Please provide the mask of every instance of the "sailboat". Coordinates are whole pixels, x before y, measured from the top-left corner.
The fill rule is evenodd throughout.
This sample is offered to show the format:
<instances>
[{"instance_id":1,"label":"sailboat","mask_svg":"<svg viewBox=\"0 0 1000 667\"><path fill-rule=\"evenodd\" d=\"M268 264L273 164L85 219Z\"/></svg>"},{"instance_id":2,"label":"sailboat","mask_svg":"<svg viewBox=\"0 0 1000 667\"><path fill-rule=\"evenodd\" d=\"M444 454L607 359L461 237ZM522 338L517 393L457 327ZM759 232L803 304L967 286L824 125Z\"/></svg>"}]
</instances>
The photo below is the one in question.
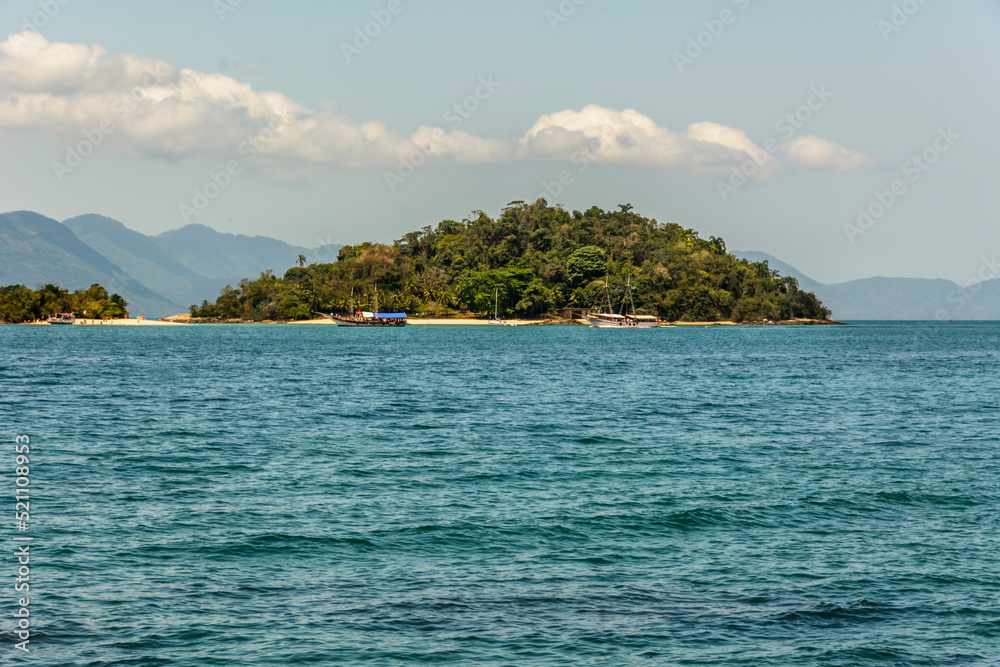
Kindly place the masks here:
<instances>
[{"instance_id":1,"label":"sailboat","mask_svg":"<svg viewBox=\"0 0 1000 667\"><path fill-rule=\"evenodd\" d=\"M350 309L352 314L347 316L330 314L314 311L315 313L333 321L337 326L352 327L394 327L405 326L408 322L406 312L394 313L378 313L378 292L376 283L374 287L374 308L373 312L363 311L354 311L353 286L351 293Z\"/></svg>"},{"instance_id":2,"label":"sailboat","mask_svg":"<svg viewBox=\"0 0 1000 667\"><path fill-rule=\"evenodd\" d=\"M495 291L495 304L493 314L494 312L494 319L489 320L488 324L492 326L502 326L506 323L499 319L498 306L498 287Z\"/></svg>"},{"instance_id":3,"label":"sailboat","mask_svg":"<svg viewBox=\"0 0 1000 667\"><path fill-rule=\"evenodd\" d=\"M660 326L661 322L654 316L644 315L636 315L632 297L631 274L627 278L625 295L623 299L619 313L614 312L611 304L607 276L605 287L605 303L597 313L581 318L593 327L600 328L652 328Z\"/></svg>"}]
</instances>

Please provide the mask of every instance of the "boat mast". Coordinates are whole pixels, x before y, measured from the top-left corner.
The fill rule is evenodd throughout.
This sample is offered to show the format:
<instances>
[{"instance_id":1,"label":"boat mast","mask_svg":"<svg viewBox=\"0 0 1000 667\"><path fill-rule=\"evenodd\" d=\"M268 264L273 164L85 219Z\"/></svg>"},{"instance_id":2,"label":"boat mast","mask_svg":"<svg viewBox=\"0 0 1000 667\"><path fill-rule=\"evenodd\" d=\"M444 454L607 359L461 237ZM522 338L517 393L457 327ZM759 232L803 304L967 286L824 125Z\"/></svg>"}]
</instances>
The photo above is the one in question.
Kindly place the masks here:
<instances>
[{"instance_id":1,"label":"boat mast","mask_svg":"<svg viewBox=\"0 0 1000 667\"><path fill-rule=\"evenodd\" d=\"M495 291L495 298L494 319L495 319L499 320L498 309L498 288L496 288Z\"/></svg>"},{"instance_id":2,"label":"boat mast","mask_svg":"<svg viewBox=\"0 0 1000 667\"><path fill-rule=\"evenodd\" d=\"M354 310L354 304L353 295L354 289L353 284L351 288L350 299L350 311L349 315L353 317L355 313Z\"/></svg>"},{"instance_id":3,"label":"boat mast","mask_svg":"<svg viewBox=\"0 0 1000 667\"><path fill-rule=\"evenodd\" d=\"M376 314L378 313L378 302L377 281L374 286L374 306L373 313Z\"/></svg>"},{"instance_id":4,"label":"boat mast","mask_svg":"<svg viewBox=\"0 0 1000 667\"><path fill-rule=\"evenodd\" d=\"M626 291L623 300L620 314L625 317L635 318L635 314L634 303L631 297L631 286L630 284L631 274L628 274L626 284Z\"/></svg>"},{"instance_id":5,"label":"boat mast","mask_svg":"<svg viewBox=\"0 0 1000 667\"><path fill-rule=\"evenodd\" d=\"M609 290L608 277L606 273L605 286L605 303L602 308L602 312L608 314L613 314L613 307L611 303L610 295Z\"/></svg>"},{"instance_id":6,"label":"boat mast","mask_svg":"<svg viewBox=\"0 0 1000 667\"><path fill-rule=\"evenodd\" d=\"M626 315L626 305L628 297L628 278L626 284L626 288L625 295L623 298L619 311L619 315L624 316Z\"/></svg>"}]
</instances>

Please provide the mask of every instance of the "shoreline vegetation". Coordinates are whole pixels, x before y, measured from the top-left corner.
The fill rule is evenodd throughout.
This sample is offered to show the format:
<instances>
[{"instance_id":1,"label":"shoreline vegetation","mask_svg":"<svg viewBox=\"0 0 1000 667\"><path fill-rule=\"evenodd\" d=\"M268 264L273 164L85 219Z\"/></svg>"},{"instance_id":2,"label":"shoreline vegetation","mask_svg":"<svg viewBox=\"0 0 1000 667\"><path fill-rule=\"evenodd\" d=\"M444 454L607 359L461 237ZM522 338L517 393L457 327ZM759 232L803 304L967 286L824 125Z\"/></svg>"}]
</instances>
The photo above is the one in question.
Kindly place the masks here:
<instances>
[{"instance_id":1,"label":"shoreline vegetation","mask_svg":"<svg viewBox=\"0 0 1000 667\"><path fill-rule=\"evenodd\" d=\"M108 290L99 284L92 284L89 288L76 290L72 292L52 284L47 284L32 290L22 285L0 286L0 323L38 324L55 313L72 313L101 321L105 320L129 318L128 302L118 294L109 294Z\"/></svg>"},{"instance_id":2,"label":"shoreline vegetation","mask_svg":"<svg viewBox=\"0 0 1000 667\"><path fill-rule=\"evenodd\" d=\"M449 220L407 234L390 245L367 242L342 247L335 262L307 265L304 256L279 279L271 270L223 289L215 302L191 306L189 313L155 320L129 317L125 299L96 284L72 293L50 284L33 291L19 284L0 288L0 322L37 324L54 312L75 312L81 325L126 325L238 323L334 324L314 316L316 312L343 313L374 308L375 300L390 312L407 312L412 325L484 325L498 319L512 325L586 324L574 318L600 306L609 295L612 303L622 303L628 289L637 314L655 316L665 324L703 326L837 324L814 293L800 290L796 278L782 276L764 261L753 262L728 254L722 238L701 239L695 230L639 216L628 203L608 212L597 207L571 213L540 198L535 203L510 202L495 221L480 210L460 222Z\"/></svg>"},{"instance_id":3,"label":"shoreline vegetation","mask_svg":"<svg viewBox=\"0 0 1000 667\"><path fill-rule=\"evenodd\" d=\"M78 318L72 325L77 326L179 326L255 324L277 325L310 325L337 326L333 321L324 318L307 320L285 321L276 320L262 321L235 320L229 321L201 320L183 314L157 320L148 320L144 318L126 318L100 319ZM845 323L829 319L814 319L801 318L792 320L749 322L719 321L705 321L663 322L668 326L773 326L812 325L844 325ZM484 318L416 318L408 320L410 325L421 326L489 326L489 320ZM583 321L556 318L535 320L521 319L504 320L505 324L515 326L588 326ZM39 321L6 323L27 326L52 326L46 321Z\"/></svg>"},{"instance_id":4,"label":"shoreline vegetation","mask_svg":"<svg viewBox=\"0 0 1000 667\"><path fill-rule=\"evenodd\" d=\"M690 321L662 322L667 326L784 326L807 325L845 325L846 323L830 319L819 319L800 318L790 320L745 322L725 321ZM178 315L165 319L170 322L195 325L214 324L272 324L337 326L334 322L325 318L291 321L258 321L237 320L223 321L193 318L187 315ZM409 325L422 326L426 325L439 326L491 326L489 318L457 317L455 318L412 318L408 320ZM553 317L548 319L504 319L504 324L510 326L588 326L584 321L577 319L573 320Z\"/></svg>"}]
</instances>

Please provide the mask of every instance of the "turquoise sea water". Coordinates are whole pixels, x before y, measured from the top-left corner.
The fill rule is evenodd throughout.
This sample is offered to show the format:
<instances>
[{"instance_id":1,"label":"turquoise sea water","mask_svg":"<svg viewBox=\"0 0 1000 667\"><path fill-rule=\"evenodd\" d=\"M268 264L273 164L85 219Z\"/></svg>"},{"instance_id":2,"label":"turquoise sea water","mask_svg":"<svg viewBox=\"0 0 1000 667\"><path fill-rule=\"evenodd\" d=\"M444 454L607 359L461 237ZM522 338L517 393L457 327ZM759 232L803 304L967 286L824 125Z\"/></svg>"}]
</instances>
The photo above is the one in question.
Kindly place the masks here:
<instances>
[{"instance_id":1,"label":"turquoise sea water","mask_svg":"<svg viewBox=\"0 0 1000 667\"><path fill-rule=\"evenodd\" d=\"M616 331L571 327L415 327L378 331L329 327L247 326L170 328L0 327L0 401L4 513L2 664L93 666L321 665L998 665L1000 654L1000 324L866 324L848 327L698 328ZM32 536L31 654L13 651L13 536ZM31 435L31 524L26 534L13 530L14 436Z\"/></svg>"}]
</instances>

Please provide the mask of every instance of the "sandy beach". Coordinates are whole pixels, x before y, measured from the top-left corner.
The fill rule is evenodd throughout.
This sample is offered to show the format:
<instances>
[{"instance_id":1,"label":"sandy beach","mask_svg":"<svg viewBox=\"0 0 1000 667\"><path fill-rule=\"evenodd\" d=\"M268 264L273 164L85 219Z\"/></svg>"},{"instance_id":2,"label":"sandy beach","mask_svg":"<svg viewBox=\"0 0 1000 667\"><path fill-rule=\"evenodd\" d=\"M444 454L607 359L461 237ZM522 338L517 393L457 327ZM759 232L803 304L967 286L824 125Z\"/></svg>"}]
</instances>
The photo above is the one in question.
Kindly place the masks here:
<instances>
[{"instance_id":1,"label":"sandy beach","mask_svg":"<svg viewBox=\"0 0 1000 667\"><path fill-rule=\"evenodd\" d=\"M800 319L763 322L703 321L681 322L663 322L663 326L691 326L696 327L729 326L823 325L843 323L832 320L823 321L798 318ZM409 318L407 324L417 326L492 326L489 320L470 318ZM588 326L580 320L536 319L507 319L503 320L504 326L528 326L551 325ZM178 315L161 321L142 320L140 325L186 325L189 315ZM280 324L301 325L337 326L334 321L324 318L285 322ZM135 319L113 320L109 324L126 325L138 325ZM100 320L87 320L86 323L102 324ZM77 320L76 324L82 324L81 320ZM264 322L274 324L280 322Z\"/></svg>"},{"instance_id":2,"label":"sandy beach","mask_svg":"<svg viewBox=\"0 0 1000 667\"><path fill-rule=\"evenodd\" d=\"M187 324L183 322L170 321L164 320L149 320L142 318L97 319L83 318L77 318L73 324L75 326L186 326Z\"/></svg>"},{"instance_id":3,"label":"sandy beach","mask_svg":"<svg viewBox=\"0 0 1000 667\"><path fill-rule=\"evenodd\" d=\"M189 326L188 315L179 315L159 320L150 320L143 318L122 318L106 320L85 318L76 318L74 326ZM801 319L766 322L744 322L722 321L663 322L663 326L739 326L838 325L844 323L831 320L811 320ZM497 326L484 319L462 318L410 318L408 324L418 326ZM552 320L509 319L503 321L503 326L522 326L557 325L586 326L582 321ZM314 325L336 326L335 322L325 318L286 322L264 322L269 324ZM25 323L29 325L51 326L47 321Z\"/></svg>"},{"instance_id":4,"label":"sandy beach","mask_svg":"<svg viewBox=\"0 0 1000 667\"><path fill-rule=\"evenodd\" d=\"M407 320L409 325L444 325L467 326L490 326L489 321L484 319L460 318L449 319L421 318L410 318ZM550 320L539 320L512 319L502 321L509 326L539 325L553 322ZM334 321L324 318L291 322L287 324L302 325L331 325L336 326Z\"/></svg>"},{"instance_id":5,"label":"sandy beach","mask_svg":"<svg viewBox=\"0 0 1000 667\"><path fill-rule=\"evenodd\" d=\"M408 322L413 325L455 325L488 326L500 326L498 325L490 325L489 320L477 319L444 319L423 318L419 319L409 319ZM551 320L508 319L510 320L502 320L505 326L542 325L553 321Z\"/></svg>"}]
</instances>

